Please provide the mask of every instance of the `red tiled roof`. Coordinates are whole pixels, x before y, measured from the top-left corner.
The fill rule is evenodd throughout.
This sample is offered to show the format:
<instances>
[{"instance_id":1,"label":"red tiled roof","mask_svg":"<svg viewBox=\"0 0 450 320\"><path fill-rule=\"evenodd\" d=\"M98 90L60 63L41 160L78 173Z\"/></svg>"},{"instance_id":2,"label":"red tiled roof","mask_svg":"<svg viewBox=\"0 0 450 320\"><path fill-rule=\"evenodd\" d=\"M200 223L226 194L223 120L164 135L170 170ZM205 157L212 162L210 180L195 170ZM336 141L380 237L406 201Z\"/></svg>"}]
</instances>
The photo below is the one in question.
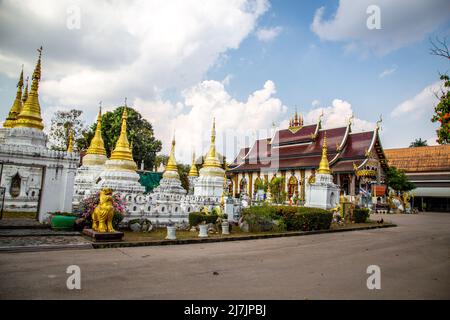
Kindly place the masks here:
<instances>
[{"instance_id":1,"label":"red tiled roof","mask_svg":"<svg viewBox=\"0 0 450 320\"><path fill-rule=\"evenodd\" d=\"M421 172L444 171L450 171L450 145L440 145L438 146L429 146L410 148L388 149L384 150L386 157L388 160L389 165L408 172Z\"/></svg>"}]
</instances>

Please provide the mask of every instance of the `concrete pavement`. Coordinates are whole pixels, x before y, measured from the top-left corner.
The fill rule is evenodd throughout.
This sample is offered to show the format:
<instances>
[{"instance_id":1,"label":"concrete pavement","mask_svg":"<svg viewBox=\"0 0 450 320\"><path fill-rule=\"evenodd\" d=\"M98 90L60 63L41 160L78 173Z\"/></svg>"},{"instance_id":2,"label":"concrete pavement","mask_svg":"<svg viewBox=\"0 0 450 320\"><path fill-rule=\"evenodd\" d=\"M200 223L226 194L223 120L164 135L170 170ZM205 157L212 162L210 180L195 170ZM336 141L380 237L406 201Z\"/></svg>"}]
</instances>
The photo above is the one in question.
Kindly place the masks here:
<instances>
[{"instance_id":1,"label":"concrete pavement","mask_svg":"<svg viewBox=\"0 0 450 320\"><path fill-rule=\"evenodd\" d=\"M312 299L450 299L450 213L427 213L417 215L383 215L384 219L399 224L396 228L381 229L284 238L188 245L125 248L94 250L78 250L20 253L0 253L0 299L104 299ZM66 283L68 276L66 269L69 265L78 265L81 269L81 290L67 290ZM381 269L381 290L368 290L366 284L368 276L366 270L369 265L378 265Z\"/></svg>"}]
</instances>

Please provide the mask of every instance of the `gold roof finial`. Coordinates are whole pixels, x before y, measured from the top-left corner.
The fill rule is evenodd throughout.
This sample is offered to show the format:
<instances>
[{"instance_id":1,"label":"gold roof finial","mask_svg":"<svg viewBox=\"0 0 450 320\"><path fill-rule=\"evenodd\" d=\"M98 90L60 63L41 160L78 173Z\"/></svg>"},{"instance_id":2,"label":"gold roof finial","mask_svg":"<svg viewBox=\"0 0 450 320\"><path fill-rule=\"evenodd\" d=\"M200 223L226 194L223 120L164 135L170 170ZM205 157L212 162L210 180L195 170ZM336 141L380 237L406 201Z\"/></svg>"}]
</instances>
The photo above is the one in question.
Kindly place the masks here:
<instances>
[{"instance_id":1,"label":"gold roof finial","mask_svg":"<svg viewBox=\"0 0 450 320\"><path fill-rule=\"evenodd\" d=\"M382 118L382 114L380 114L380 118L379 119L376 123L376 130L380 130L381 128Z\"/></svg>"},{"instance_id":2,"label":"gold roof finial","mask_svg":"<svg viewBox=\"0 0 450 320\"><path fill-rule=\"evenodd\" d=\"M67 150L68 153L72 153L73 151L73 140L74 138L73 131L70 127L69 132L69 138Z\"/></svg>"},{"instance_id":3,"label":"gold roof finial","mask_svg":"<svg viewBox=\"0 0 450 320\"><path fill-rule=\"evenodd\" d=\"M199 175L196 164L195 163L195 152L193 152L192 161L191 167L189 172L188 175L189 176L193 177L197 177Z\"/></svg>"},{"instance_id":4,"label":"gold roof finial","mask_svg":"<svg viewBox=\"0 0 450 320\"><path fill-rule=\"evenodd\" d=\"M104 146L104 142L102 138L102 135L101 130L102 126L101 103L103 102L100 102L99 111L97 118L97 124L94 136L91 141L89 147L87 151L87 154L89 154L106 155L106 151Z\"/></svg>"},{"instance_id":5,"label":"gold roof finial","mask_svg":"<svg viewBox=\"0 0 450 320\"><path fill-rule=\"evenodd\" d=\"M29 78L27 75L26 82L26 83L22 98L22 108L25 103L28 97L28 90Z\"/></svg>"},{"instance_id":6,"label":"gold roof finial","mask_svg":"<svg viewBox=\"0 0 450 320\"><path fill-rule=\"evenodd\" d=\"M110 159L113 160L122 160L129 161L133 163L132 168L133 166L135 171L137 168L132 155L130 148L129 142L127 136L127 112L126 99L125 102L125 106L123 111L122 118L121 131L114 150L112 151Z\"/></svg>"},{"instance_id":7,"label":"gold roof finial","mask_svg":"<svg viewBox=\"0 0 450 320\"><path fill-rule=\"evenodd\" d=\"M322 157L319 166L318 173L321 174L330 174L331 172L330 168L329 167L329 163L327 157L327 142L326 133L325 131L324 138L322 148Z\"/></svg>"},{"instance_id":8,"label":"gold roof finial","mask_svg":"<svg viewBox=\"0 0 450 320\"><path fill-rule=\"evenodd\" d=\"M22 64L22 69L19 80L17 84L17 88L16 97L11 108L7 117L4 123L3 122L3 127L8 128L13 128L15 125L16 120L22 109L23 105L22 100L23 76L23 66Z\"/></svg>"},{"instance_id":9,"label":"gold roof finial","mask_svg":"<svg viewBox=\"0 0 450 320\"><path fill-rule=\"evenodd\" d=\"M20 127L24 127L35 128L41 130L44 128L41 115L41 111L38 96L38 92L39 82L41 78L41 64L42 46L38 49L39 55L38 60L33 73L32 78L32 83L29 95L20 113L17 117L17 120L15 126Z\"/></svg>"},{"instance_id":10,"label":"gold roof finial","mask_svg":"<svg viewBox=\"0 0 450 320\"><path fill-rule=\"evenodd\" d=\"M213 123L211 135L211 142L210 147L205 159L203 166L203 168L212 167L221 167L220 161L217 156L216 151L215 140L216 136L215 127L215 118L213 118Z\"/></svg>"}]
</instances>

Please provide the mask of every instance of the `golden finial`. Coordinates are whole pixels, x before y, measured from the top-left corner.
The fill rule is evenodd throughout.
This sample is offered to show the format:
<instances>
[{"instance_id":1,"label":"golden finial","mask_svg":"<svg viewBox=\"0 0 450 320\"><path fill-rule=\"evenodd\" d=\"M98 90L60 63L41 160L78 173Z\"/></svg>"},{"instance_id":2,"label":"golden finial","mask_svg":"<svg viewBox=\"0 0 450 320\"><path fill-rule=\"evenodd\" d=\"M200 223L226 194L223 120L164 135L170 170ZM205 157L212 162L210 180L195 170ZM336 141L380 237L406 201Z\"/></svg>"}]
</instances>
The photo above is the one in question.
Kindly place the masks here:
<instances>
[{"instance_id":1,"label":"golden finial","mask_svg":"<svg viewBox=\"0 0 450 320\"><path fill-rule=\"evenodd\" d=\"M215 140L216 136L215 127L215 119L214 117L211 135L211 141L210 148L206 156L203 166L203 168L212 167L221 167L221 165L216 153Z\"/></svg>"},{"instance_id":2,"label":"golden finial","mask_svg":"<svg viewBox=\"0 0 450 320\"><path fill-rule=\"evenodd\" d=\"M121 131L114 150L112 151L110 159L113 160L120 160L129 161L128 165L123 167L130 170L136 170L137 166L133 159L133 157L130 149L130 145L127 136L127 111L126 100L125 102L125 106L123 111L122 118Z\"/></svg>"},{"instance_id":3,"label":"golden finial","mask_svg":"<svg viewBox=\"0 0 450 320\"><path fill-rule=\"evenodd\" d=\"M17 84L17 88L16 97L11 108L7 117L4 123L3 122L3 127L8 128L12 128L15 126L17 118L21 111L23 106L22 99L23 75L23 64L22 66L22 70Z\"/></svg>"},{"instance_id":4,"label":"golden finial","mask_svg":"<svg viewBox=\"0 0 450 320\"><path fill-rule=\"evenodd\" d=\"M193 152L192 161L191 167L189 172L188 175L189 176L193 177L197 177L199 175L196 164L195 163L195 152Z\"/></svg>"},{"instance_id":5,"label":"golden finial","mask_svg":"<svg viewBox=\"0 0 450 320\"><path fill-rule=\"evenodd\" d=\"M28 127L37 129L42 130L44 127L42 120L40 106L38 96L38 92L39 82L41 78L41 64L42 46L38 49L39 55L38 60L32 76L32 83L29 95L19 115L17 116L17 120L15 126L20 127Z\"/></svg>"},{"instance_id":6,"label":"golden finial","mask_svg":"<svg viewBox=\"0 0 450 320\"><path fill-rule=\"evenodd\" d=\"M104 146L104 142L102 138L101 127L102 129L102 113L101 115L102 110L101 103L103 102L100 102L99 110L97 118L97 124L94 136L91 141L89 147L86 154L106 155L106 151Z\"/></svg>"},{"instance_id":7,"label":"golden finial","mask_svg":"<svg viewBox=\"0 0 450 320\"><path fill-rule=\"evenodd\" d=\"M73 141L74 137L73 135L73 131L70 127L69 132L69 138L67 150L68 153L72 153L73 151Z\"/></svg>"},{"instance_id":8,"label":"golden finial","mask_svg":"<svg viewBox=\"0 0 450 320\"><path fill-rule=\"evenodd\" d=\"M324 138L322 148L322 157L319 166L318 173L321 174L330 174L331 172L331 171L329 167L329 163L327 157L327 144L326 131L324 134Z\"/></svg>"},{"instance_id":9,"label":"golden finial","mask_svg":"<svg viewBox=\"0 0 450 320\"><path fill-rule=\"evenodd\" d=\"M352 113L348 120L348 125L351 126L353 122L354 117L354 113Z\"/></svg>"}]
</instances>

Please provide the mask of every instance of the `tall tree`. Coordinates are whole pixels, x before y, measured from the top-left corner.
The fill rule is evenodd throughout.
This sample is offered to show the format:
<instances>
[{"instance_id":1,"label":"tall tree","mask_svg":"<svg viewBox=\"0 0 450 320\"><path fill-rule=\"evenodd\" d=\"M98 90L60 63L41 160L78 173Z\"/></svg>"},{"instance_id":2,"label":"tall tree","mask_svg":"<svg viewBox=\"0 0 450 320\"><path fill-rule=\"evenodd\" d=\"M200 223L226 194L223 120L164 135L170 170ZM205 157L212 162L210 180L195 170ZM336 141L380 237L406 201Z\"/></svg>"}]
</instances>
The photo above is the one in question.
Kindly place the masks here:
<instances>
[{"instance_id":1,"label":"tall tree","mask_svg":"<svg viewBox=\"0 0 450 320\"><path fill-rule=\"evenodd\" d=\"M422 140L420 137L419 139L415 139L414 141L410 143L409 147L417 147L428 146L427 140Z\"/></svg>"},{"instance_id":2,"label":"tall tree","mask_svg":"<svg viewBox=\"0 0 450 320\"><path fill-rule=\"evenodd\" d=\"M440 144L446 144L450 143L450 82L448 74L440 74L440 79L444 82L443 87L440 92L435 95L439 100L438 104L435 108L435 113L430 120L433 122L439 122L440 126L436 132L438 137L437 142ZM436 38L435 42L431 40L431 45L430 54L442 57L450 61L450 51L447 44L447 38L442 39Z\"/></svg>"},{"instance_id":3,"label":"tall tree","mask_svg":"<svg viewBox=\"0 0 450 320\"><path fill-rule=\"evenodd\" d=\"M147 120L143 118L139 112L130 107L127 107L127 133L129 142L132 147L133 157L139 168L142 161L144 162L144 169L149 170L153 170L156 153L160 151L162 146L161 141L156 139L154 135L153 127ZM124 108L122 105L113 111L102 114L102 134L108 158L113 150L114 149L121 130L121 120ZM95 132L96 123L93 123L88 131L87 129L76 142L79 148L86 149Z\"/></svg>"},{"instance_id":4,"label":"tall tree","mask_svg":"<svg viewBox=\"0 0 450 320\"><path fill-rule=\"evenodd\" d=\"M73 109L69 111L57 111L53 116L51 122L50 133L49 131L50 148L54 150L58 150L62 151L67 150L69 138L70 134L69 133L72 129L75 140L81 137L84 129L84 122L81 118L82 114L81 110Z\"/></svg>"},{"instance_id":5,"label":"tall tree","mask_svg":"<svg viewBox=\"0 0 450 320\"><path fill-rule=\"evenodd\" d=\"M276 204L281 204L285 201L286 197L286 193L284 189L285 179L282 177L276 177L269 182L270 194L271 192L273 202L278 203Z\"/></svg>"},{"instance_id":6,"label":"tall tree","mask_svg":"<svg viewBox=\"0 0 450 320\"><path fill-rule=\"evenodd\" d=\"M386 173L386 181L388 186L393 189L400 192L409 191L414 190L415 186L409 179L402 170L398 170L396 167L390 166L392 167L389 167Z\"/></svg>"}]
</instances>

